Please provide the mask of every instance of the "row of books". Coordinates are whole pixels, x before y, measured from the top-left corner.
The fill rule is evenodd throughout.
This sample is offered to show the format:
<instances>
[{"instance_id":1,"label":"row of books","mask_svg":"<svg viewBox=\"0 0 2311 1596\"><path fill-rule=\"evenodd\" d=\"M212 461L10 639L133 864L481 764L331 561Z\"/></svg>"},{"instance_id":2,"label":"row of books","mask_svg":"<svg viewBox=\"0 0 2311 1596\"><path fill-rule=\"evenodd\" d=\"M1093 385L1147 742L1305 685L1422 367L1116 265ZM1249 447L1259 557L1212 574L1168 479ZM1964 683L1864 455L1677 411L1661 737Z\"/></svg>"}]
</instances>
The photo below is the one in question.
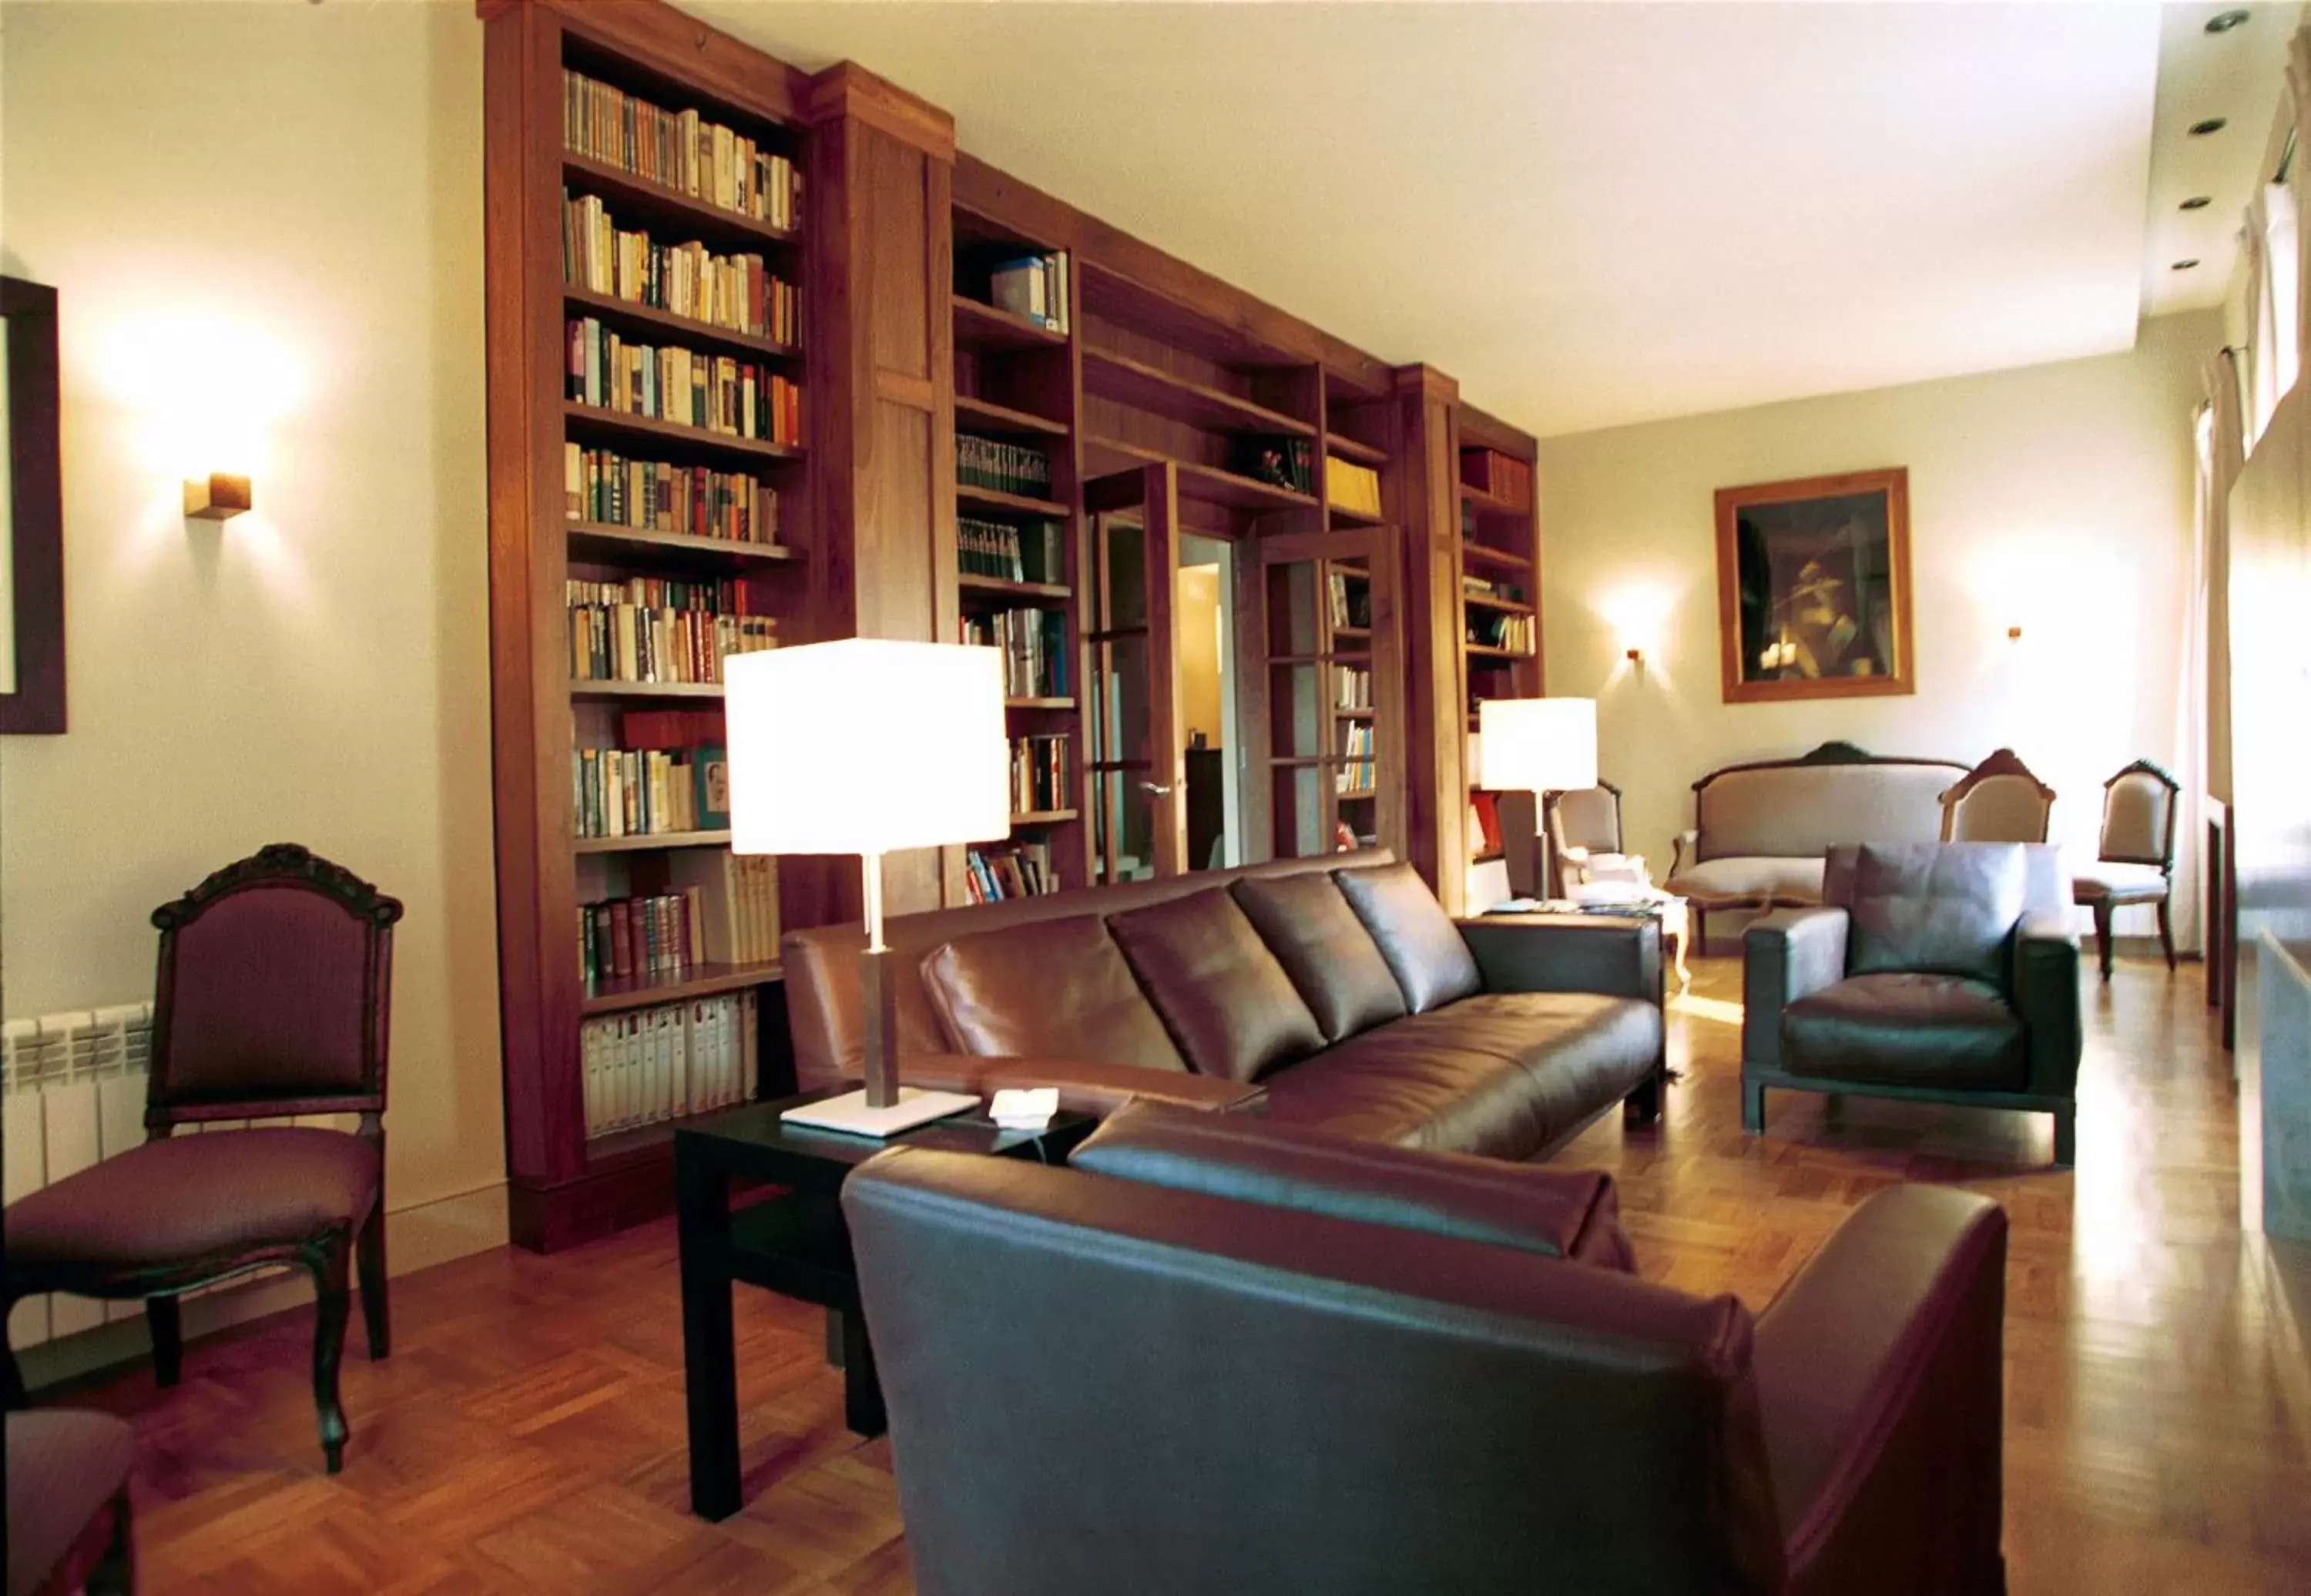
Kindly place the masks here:
<instances>
[{"instance_id":1,"label":"row of books","mask_svg":"<svg viewBox=\"0 0 2311 1596\"><path fill-rule=\"evenodd\" d=\"M720 434L799 446L801 440L801 388L760 362L700 353L684 347L631 343L595 318L567 320L567 397L576 402L616 413L664 421Z\"/></svg>"},{"instance_id":2,"label":"row of books","mask_svg":"<svg viewBox=\"0 0 2311 1596\"><path fill-rule=\"evenodd\" d=\"M728 827L728 758L719 746L684 749L626 749L588 747L573 749L573 818L576 835L583 839L673 834Z\"/></svg>"},{"instance_id":3,"label":"row of books","mask_svg":"<svg viewBox=\"0 0 2311 1596\"><path fill-rule=\"evenodd\" d=\"M963 573L1026 582L1065 583L1064 525L1054 519L1038 519L1016 526L964 517L958 519L958 557Z\"/></svg>"},{"instance_id":4,"label":"row of books","mask_svg":"<svg viewBox=\"0 0 2311 1596\"><path fill-rule=\"evenodd\" d=\"M1073 808L1070 734L1042 734L1012 738L1011 745L1011 807L1014 814L1047 813Z\"/></svg>"},{"instance_id":5,"label":"row of books","mask_svg":"<svg viewBox=\"0 0 2311 1596\"><path fill-rule=\"evenodd\" d=\"M1379 473L1373 468L1333 457L1328 458L1326 472L1326 493L1330 505L1378 519L1382 514Z\"/></svg>"},{"instance_id":6,"label":"row of books","mask_svg":"<svg viewBox=\"0 0 2311 1596\"><path fill-rule=\"evenodd\" d=\"M956 468L958 483L1028 497L1049 498L1051 486L1050 462L1042 450L967 433L956 434Z\"/></svg>"},{"instance_id":7,"label":"row of books","mask_svg":"<svg viewBox=\"0 0 2311 1596\"><path fill-rule=\"evenodd\" d=\"M1051 869L1049 846L1042 842L1024 842L1006 848L972 848L966 851L966 893L970 903L980 903L1047 894L1059 890L1059 883Z\"/></svg>"},{"instance_id":8,"label":"row of books","mask_svg":"<svg viewBox=\"0 0 2311 1596\"><path fill-rule=\"evenodd\" d=\"M564 445L567 509L570 519L633 528L764 545L776 544L780 529L779 493L772 485L746 474L634 459L610 449L587 447L572 440Z\"/></svg>"},{"instance_id":9,"label":"row of books","mask_svg":"<svg viewBox=\"0 0 2311 1596\"><path fill-rule=\"evenodd\" d=\"M1342 796L1372 792L1374 786L1374 760L1376 754L1376 735L1374 726L1369 722L1352 722L1343 728L1339 751L1347 762L1338 767L1335 772L1335 791Z\"/></svg>"},{"instance_id":10,"label":"row of books","mask_svg":"<svg viewBox=\"0 0 2311 1596\"><path fill-rule=\"evenodd\" d=\"M799 289L772 273L759 253L717 254L700 240L662 245L646 231L618 229L601 199L563 191L563 276L570 285L741 333L795 345L801 341Z\"/></svg>"},{"instance_id":11,"label":"row of books","mask_svg":"<svg viewBox=\"0 0 2311 1596\"><path fill-rule=\"evenodd\" d=\"M1066 698L1071 692L1066 637L1066 614L1057 609L1016 608L964 616L961 640L964 644L996 648L1004 655L1005 693L1011 698Z\"/></svg>"},{"instance_id":12,"label":"row of books","mask_svg":"<svg viewBox=\"0 0 2311 1596\"><path fill-rule=\"evenodd\" d=\"M763 148L727 126L704 120L695 110L671 111L578 72L564 69L564 144L568 150L694 199L785 230L798 226L803 189L801 173L790 160Z\"/></svg>"},{"instance_id":13,"label":"row of books","mask_svg":"<svg viewBox=\"0 0 2311 1596\"><path fill-rule=\"evenodd\" d=\"M580 1035L586 1134L590 1138L744 1103L754 1095L758 1067L757 995L750 990L598 1017L582 1023Z\"/></svg>"},{"instance_id":14,"label":"row of books","mask_svg":"<svg viewBox=\"0 0 2311 1596\"><path fill-rule=\"evenodd\" d=\"M1371 626L1370 579L1366 573L1336 568L1328 569L1328 606L1331 626L1367 629Z\"/></svg>"},{"instance_id":15,"label":"row of books","mask_svg":"<svg viewBox=\"0 0 2311 1596\"><path fill-rule=\"evenodd\" d=\"M1520 508L1530 505L1532 495L1532 467L1528 463L1492 449L1475 447L1461 449L1460 481L1497 499Z\"/></svg>"},{"instance_id":16,"label":"row of books","mask_svg":"<svg viewBox=\"0 0 2311 1596\"><path fill-rule=\"evenodd\" d=\"M746 965L776 958L780 931L775 859L768 856L736 854L724 848L671 850L663 857L667 888L656 894L605 900L579 906L581 971L589 984L612 977L672 974L700 962Z\"/></svg>"},{"instance_id":17,"label":"row of books","mask_svg":"<svg viewBox=\"0 0 2311 1596\"><path fill-rule=\"evenodd\" d=\"M1521 584L1495 579L1471 572L1463 572L1461 584L1464 593L1522 602L1526 594Z\"/></svg>"},{"instance_id":18,"label":"row of books","mask_svg":"<svg viewBox=\"0 0 2311 1596\"><path fill-rule=\"evenodd\" d=\"M1308 439L1287 436L1243 438L1233 449L1237 473L1275 486L1303 493L1313 493L1313 467L1312 444Z\"/></svg>"},{"instance_id":19,"label":"row of books","mask_svg":"<svg viewBox=\"0 0 2311 1596\"><path fill-rule=\"evenodd\" d=\"M1469 643L1524 654L1533 654L1537 640L1536 617L1477 609L1467 611L1466 634Z\"/></svg>"},{"instance_id":20,"label":"row of books","mask_svg":"<svg viewBox=\"0 0 2311 1596\"><path fill-rule=\"evenodd\" d=\"M578 908L580 966L584 979L589 985L611 978L671 975L696 962L695 908L689 895L680 891L582 903Z\"/></svg>"},{"instance_id":21,"label":"row of books","mask_svg":"<svg viewBox=\"0 0 2311 1596\"><path fill-rule=\"evenodd\" d=\"M1368 710L1374 708L1372 668L1366 667L1335 666L1332 672L1334 685L1334 708L1340 710Z\"/></svg>"},{"instance_id":22,"label":"row of books","mask_svg":"<svg viewBox=\"0 0 2311 1596\"><path fill-rule=\"evenodd\" d=\"M1068 251L1025 255L1001 263L992 270L990 280L990 301L997 307L1020 316L1052 332L1066 335L1071 331L1071 265Z\"/></svg>"},{"instance_id":23,"label":"row of books","mask_svg":"<svg viewBox=\"0 0 2311 1596\"><path fill-rule=\"evenodd\" d=\"M724 655L756 651L778 646L774 617L748 613L745 584L728 580L701 582L637 577L620 582L565 580L565 605L569 615L571 673L574 680L648 683L711 683L722 680L720 662Z\"/></svg>"}]
</instances>

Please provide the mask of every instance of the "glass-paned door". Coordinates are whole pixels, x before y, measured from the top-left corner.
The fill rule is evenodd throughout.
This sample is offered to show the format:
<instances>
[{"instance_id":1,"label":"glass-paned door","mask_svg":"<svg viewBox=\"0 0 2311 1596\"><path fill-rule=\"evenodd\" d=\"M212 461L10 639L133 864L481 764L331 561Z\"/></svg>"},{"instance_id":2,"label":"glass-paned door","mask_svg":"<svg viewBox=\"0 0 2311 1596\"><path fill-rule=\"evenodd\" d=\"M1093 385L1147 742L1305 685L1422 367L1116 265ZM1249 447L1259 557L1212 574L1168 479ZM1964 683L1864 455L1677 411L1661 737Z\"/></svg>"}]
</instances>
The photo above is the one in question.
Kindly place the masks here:
<instances>
[{"instance_id":1,"label":"glass-paned door","mask_svg":"<svg viewBox=\"0 0 2311 1596\"><path fill-rule=\"evenodd\" d=\"M1178 874L1186 867L1185 776L1179 722L1181 685L1173 612L1178 587L1177 489L1173 467L1162 463L1086 484L1089 549L1082 568L1087 574L1085 641L1090 669L1088 774L1093 807L1093 883L1110 884Z\"/></svg>"}]
</instances>

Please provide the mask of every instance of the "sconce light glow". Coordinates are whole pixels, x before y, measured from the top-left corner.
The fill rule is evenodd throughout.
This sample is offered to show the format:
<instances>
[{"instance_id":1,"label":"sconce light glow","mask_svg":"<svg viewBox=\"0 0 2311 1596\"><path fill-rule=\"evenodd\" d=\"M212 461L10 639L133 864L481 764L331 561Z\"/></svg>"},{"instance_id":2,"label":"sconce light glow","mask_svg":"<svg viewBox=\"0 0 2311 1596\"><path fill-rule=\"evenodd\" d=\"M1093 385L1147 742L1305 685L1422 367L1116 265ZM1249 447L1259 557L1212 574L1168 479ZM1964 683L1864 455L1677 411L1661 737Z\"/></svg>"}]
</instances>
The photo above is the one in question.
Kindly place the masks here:
<instances>
[{"instance_id":1,"label":"sconce light glow","mask_svg":"<svg viewBox=\"0 0 2311 1596\"><path fill-rule=\"evenodd\" d=\"M126 318L98 337L96 377L121 412L136 419L140 458L154 474L182 483L205 482L214 475L244 477L263 475L270 463L266 449L275 425L307 403L311 385L307 366L269 327L201 310L172 310Z\"/></svg>"},{"instance_id":2,"label":"sconce light glow","mask_svg":"<svg viewBox=\"0 0 2311 1596\"><path fill-rule=\"evenodd\" d=\"M1612 590L1596 606L1597 613L1603 618L1627 659L1641 666L1659 652L1676 597L1675 591L1666 585L1637 581Z\"/></svg>"}]
</instances>

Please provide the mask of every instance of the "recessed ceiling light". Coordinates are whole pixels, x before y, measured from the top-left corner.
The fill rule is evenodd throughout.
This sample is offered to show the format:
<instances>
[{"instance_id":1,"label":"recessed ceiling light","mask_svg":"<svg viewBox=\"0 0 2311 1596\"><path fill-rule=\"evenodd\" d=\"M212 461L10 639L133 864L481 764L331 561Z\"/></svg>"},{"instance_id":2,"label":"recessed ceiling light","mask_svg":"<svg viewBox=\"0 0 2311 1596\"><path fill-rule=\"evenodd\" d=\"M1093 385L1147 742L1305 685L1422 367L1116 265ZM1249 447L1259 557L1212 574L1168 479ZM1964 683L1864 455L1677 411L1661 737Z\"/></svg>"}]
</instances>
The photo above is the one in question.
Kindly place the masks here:
<instances>
[{"instance_id":1,"label":"recessed ceiling light","mask_svg":"<svg viewBox=\"0 0 2311 1596\"><path fill-rule=\"evenodd\" d=\"M2211 118L2193 124L2187 130L2192 136L2204 136L2221 130L2227 126L2227 119L2222 118Z\"/></svg>"},{"instance_id":2,"label":"recessed ceiling light","mask_svg":"<svg viewBox=\"0 0 2311 1596\"><path fill-rule=\"evenodd\" d=\"M2174 261L2169 269L2176 271L2186 271L2196 267L2202 263L2194 257Z\"/></svg>"},{"instance_id":3,"label":"recessed ceiling light","mask_svg":"<svg viewBox=\"0 0 2311 1596\"><path fill-rule=\"evenodd\" d=\"M2231 31L2244 24L2250 20L2249 13L2242 8L2220 12L2205 22L2204 31L2211 35L2219 35Z\"/></svg>"},{"instance_id":4,"label":"recessed ceiling light","mask_svg":"<svg viewBox=\"0 0 2311 1596\"><path fill-rule=\"evenodd\" d=\"M2195 211L2208 207L2211 203L2211 196L2202 195L2189 197L2180 203L2179 209L2185 211Z\"/></svg>"}]
</instances>

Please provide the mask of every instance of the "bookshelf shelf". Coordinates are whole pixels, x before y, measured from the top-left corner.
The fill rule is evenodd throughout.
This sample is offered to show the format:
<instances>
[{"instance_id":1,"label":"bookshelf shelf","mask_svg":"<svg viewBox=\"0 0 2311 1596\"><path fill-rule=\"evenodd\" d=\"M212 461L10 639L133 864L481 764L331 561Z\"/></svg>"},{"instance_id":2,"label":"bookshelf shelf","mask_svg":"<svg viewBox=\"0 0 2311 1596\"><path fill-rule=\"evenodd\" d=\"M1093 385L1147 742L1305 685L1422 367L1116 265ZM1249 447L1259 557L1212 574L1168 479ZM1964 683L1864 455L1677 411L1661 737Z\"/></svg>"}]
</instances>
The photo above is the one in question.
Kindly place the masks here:
<instances>
[{"instance_id":1,"label":"bookshelf shelf","mask_svg":"<svg viewBox=\"0 0 2311 1596\"><path fill-rule=\"evenodd\" d=\"M1073 696L1044 696L1041 697L1006 697L1005 706L1007 710L1028 711L1072 711L1077 708L1077 700Z\"/></svg>"},{"instance_id":2,"label":"bookshelf shelf","mask_svg":"<svg viewBox=\"0 0 2311 1596\"><path fill-rule=\"evenodd\" d=\"M1522 662L1533 658L1534 655L1529 651L1512 650L1469 642L1463 645L1465 651L1469 657Z\"/></svg>"},{"instance_id":3,"label":"bookshelf shelf","mask_svg":"<svg viewBox=\"0 0 2311 1596\"><path fill-rule=\"evenodd\" d=\"M1347 639L1356 641L1369 640L1373 634L1370 627L1356 626L1337 623L1332 628L1332 633L1335 639Z\"/></svg>"},{"instance_id":4,"label":"bookshelf shelf","mask_svg":"<svg viewBox=\"0 0 2311 1596\"><path fill-rule=\"evenodd\" d=\"M1537 613L1533 605L1463 589L1462 600L1468 606L1515 615L1530 616Z\"/></svg>"},{"instance_id":5,"label":"bookshelf shelf","mask_svg":"<svg viewBox=\"0 0 2311 1596\"><path fill-rule=\"evenodd\" d=\"M1341 433L1331 432L1327 434L1325 443L1330 452L1352 462L1376 467L1385 467L1391 459L1386 451Z\"/></svg>"},{"instance_id":6,"label":"bookshelf shelf","mask_svg":"<svg viewBox=\"0 0 2311 1596\"><path fill-rule=\"evenodd\" d=\"M1071 431L1065 423L959 392L955 397L955 406L959 425L968 423L974 431L1027 432L1066 438Z\"/></svg>"},{"instance_id":7,"label":"bookshelf shelf","mask_svg":"<svg viewBox=\"0 0 2311 1596\"><path fill-rule=\"evenodd\" d=\"M1273 486L1200 463L1176 458L1144 447L1111 439L1090 437L1083 440L1086 469L1093 475L1136 470L1148 465L1168 461L1176 467L1178 492L1182 498L1258 512L1287 510L1313 510L1319 501L1311 495Z\"/></svg>"},{"instance_id":8,"label":"bookshelf shelf","mask_svg":"<svg viewBox=\"0 0 2311 1596\"><path fill-rule=\"evenodd\" d=\"M573 841L573 852L587 855L728 845L732 837L729 831L724 830L580 838Z\"/></svg>"},{"instance_id":9,"label":"bookshelf shelf","mask_svg":"<svg viewBox=\"0 0 2311 1596\"><path fill-rule=\"evenodd\" d=\"M562 170L571 188L613 201L643 220L683 231L685 236L749 249L797 247L801 241L800 230L782 230L734 211L697 200L647 179L566 149L561 151Z\"/></svg>"},{"instance_id":10,"label":"bookshelf shelf","mask_svg":"<svg viewBox=\"0 0 2311 1596\"><path fill-rule=\"evenodd\" d=\"M1075 821L1079 818L1079 811L1068 808L1052 810L1014 813L1010 817L1013 827L1028 825L1054 824Z\"/></svg>"},{"instance_id":11,"label":"bookshelf shelf","mask_svg":"<svg viewBox=\"0 0 2311 1596\"><path fill-rule=\"evenodd\" d=\"M1236 326L1220 323L1161 292L1144 285L1094 259L1078 259L1077 267L1078 310L1221 364L1249 370L1286 369L1304 365L1306 357L1294 354Z\"/></svg>"},{"instance_id":12,"label":"bookshelf shelf","mask_svg":"<svg viewBox=\"0 0 2311 1596\"><path fill-rule=\"evenodd\" d=\"M748 964L693 964L678 971L653 975L616 978L598 981L585 989L580 1012L589 1016L724 993L782 979L782 966L777 960Z\"/></svg>"},{"instance_id":13,"label":"bookshelf shelf","mask_svg":"<svg viewBox=\"0 0 2311 1596\"><path fill-rule=\"evenodd\" d=\"M611 321L623 321L650 331L666 331L691 340L709 342L757 357L798 362L805 357L800 347L610 295L599 293L565 283L563 294L566 304Z\"/></svg>"},{"instance_id":14,"label":"bookshelf shelf","mask_svg":"<svg viewBox=\"0 0 2311 1596\"><path fill-rule=\"evenodd\" d=\"M563 409L565 421L572 429L677 443L693 449L705 449L777 461L801 461L807 452L799 447L720 432L565 400Z\"/></svg>"},{"instance_id":15,"label":"bookshelf shelf","mask_svg":"<svg viewBox=\"0 0 2311 1596\"><path fill-rule=\"evenodd\" d=\"M1468 563L1490 565L1508 571L1530 571L1534 563L1529 557L1473 541L1467 541L1462 545L1463 557Z\"/></svg>"},{"instance_id":16,"label":"bookshelf shelf","mask_svg":"<svg viewBox=\"0 0 2311 1596\"><path fill-rule=\"evenodd\" d=\"M974 484L958 484L955 496L962 504L994 510L1063 519L1070 513L1067 506L1055 501L1020 495Z\"/></svg>"},{"instance_id":17,"label":"bookshelf shelf","mask_svg":"<svg viewBox=\"0 0 2311 1596\"><path fill-rule=\"evenodd\" d=\"M1384 518L1336 503L1328 506L1328 512L1333 526L1365 527L1382 525Z\"/></svg>"},{"instance_id":18,"label":"bookshelf shelf","mask_svg":"<svg viewBox=\"0 0 2311 1596\"><path fill-rule=\"evenodd\" d=\"M958 575L958 587L965 595L979 594L1001 598L1026 599L1034 598L1065 600L1072 596L1072 589L1063 584L1022 581L964 572Z\"/></svg>"},{"instance_id":19,"label":"bookshelf shelf","mask_svg":"<svg viewBox=\"0 0 2311 1596\"><path fill-rule=\"evenodd\" d=\"M1530 514L1531 506L1513 501L1465 481L1459 485L1460 495L1464 501L1476 507L1480 510L1522 516Z\"/></svg>"},{"instance_id":20,"label":"bookshelf shelf","mask_svg":"<svg viewBox=\"0 0 2311 1596\"><path fill-rule=\"evenodd\" d=\"M572 679L570 695L574 699L659 699L673 698L720 700L725 694L722 683L640 683L613 680Z\"/></svg>"},{"instance_id":21,"label":"bookshelf shelf","mask_svg":"<svg viewBox=\"0 0 2311 1596\"><path fill-rule=\"evenodd\" d=\"M667 563L708 569L732 569L792 563L801 558L795 550L779 544L760 544L629 528L609 523L575 521L565 524L569 548L573 556L608 562L646 560L653 564Z\"/></svg>"},{"instance_id":22,"label":"bookshelf shelf","mask_svg":"<svg viewBox=\"0 0 2311 1596\"><path fill-rule=\"evenodd\" d=\"M1082 352L1083 379L1086 390L1197 426L1245 435L1280 434L1312 438L1316 429L1309 424L1221 390L1182 378L1121 354L1086 344Z\"/></svg>"},{"instance_id":23,"label":"bookshelf shelf","mask_svg":"<svg viewBox=\"0 0 2311 1596\"><path fill-rule=\"evenodd\" d=\"M1336 720L1368 720L1375 718L1377 711L1372 708L1336 709L1333 713Z\"/></svg>"},{"instance_id":24,"label":"bookshelf shelf","mask_svg":"<svg viewBox=\"0 0 2311 1596\"><path fill-rule=\"evenodd\" d=\"M954 316L954 341L957 347L973 350L1013 351L1066 347L1068 336L1052 331L1025 318L961 294L952 295Z\"/></svg>"}]
</instances>

